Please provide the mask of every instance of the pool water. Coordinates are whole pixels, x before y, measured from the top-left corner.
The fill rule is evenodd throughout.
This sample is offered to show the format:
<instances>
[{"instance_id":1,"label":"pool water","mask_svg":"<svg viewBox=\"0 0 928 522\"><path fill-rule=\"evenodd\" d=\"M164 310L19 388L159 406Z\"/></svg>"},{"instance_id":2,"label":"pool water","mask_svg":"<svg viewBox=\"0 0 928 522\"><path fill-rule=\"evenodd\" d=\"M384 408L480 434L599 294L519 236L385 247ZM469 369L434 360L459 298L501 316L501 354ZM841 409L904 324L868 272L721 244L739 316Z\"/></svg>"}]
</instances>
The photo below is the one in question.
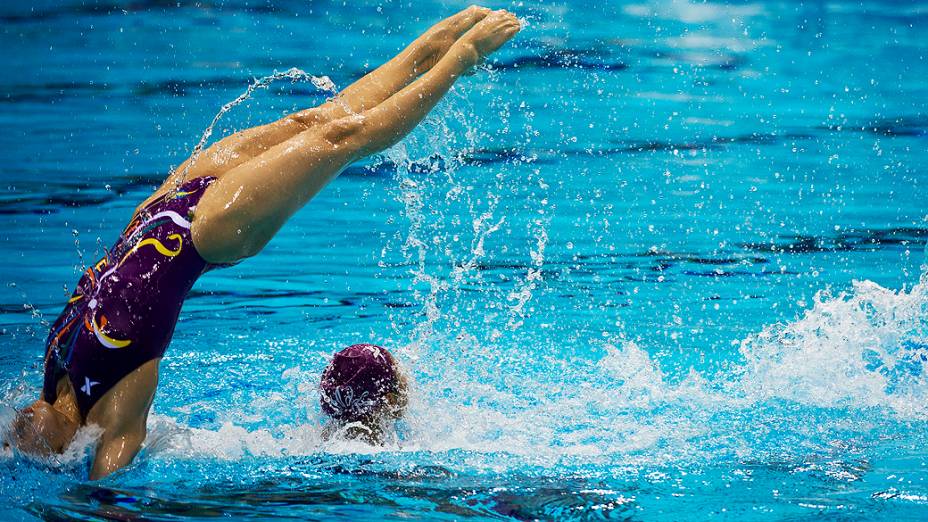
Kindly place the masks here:
<instances>
[{"instance_id":1,"label":"pool water","mask_svg":"<svg viewBox=\"0 0 928 522\"><path fill-rule=\"evenodd\" d=\"M10 454L0 457L0 519L431 519L590 520L781 519L916 520L928 518L928 156L928 5L910 2L700 2L644 0L637 3L574 1L505 3L528 23L516 40L474 76L466 77L413 135L386 153L349 169L297 215L259 257L202 278L187 301L165 360L144 451L130 467L98 483L86 480L92 433L85 430L62 457L45 462ZM390 56L436 20L466 5L458 2L63 2L6 3L0 9L2 46L0 240L3 250L0 326L3 418L38 396L44 336L84 266L96 260L124 226L134 208L188 155L217 111L259 77L297 67L343 86ZM389 346L414 379L409 415L385 448L322 438L317 382L331 352L358 341ZM258 92L219 121L216 137L325 100L312 83L282 81Z\"/></svg>"}]
</instances>

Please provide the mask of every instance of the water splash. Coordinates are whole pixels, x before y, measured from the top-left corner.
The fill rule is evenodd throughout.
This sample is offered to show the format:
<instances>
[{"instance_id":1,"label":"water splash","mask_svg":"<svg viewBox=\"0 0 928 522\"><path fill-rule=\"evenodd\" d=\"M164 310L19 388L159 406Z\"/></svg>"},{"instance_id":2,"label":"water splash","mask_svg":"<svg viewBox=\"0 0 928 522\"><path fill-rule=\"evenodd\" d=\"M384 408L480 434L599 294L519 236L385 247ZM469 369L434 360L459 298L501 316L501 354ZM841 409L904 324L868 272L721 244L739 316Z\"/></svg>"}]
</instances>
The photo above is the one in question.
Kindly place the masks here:
<instances>
[{"instance_id":1,"label":"water splash","mask_svg":"<svg viewBox=\"0 0 928 522\"><path fill-rule=\"evenodd\" d=\"M485 207L478 209L466 185L455 177L466 151L475 149L479 136L472 132L475 125L457 104L466 103L466 97L457 89L452 94L413 134L383 154L383 158L395 165L399 191L398 198L402 203L408 226L398 250L404 263L411 264L413 297L420 306L422 320L417 322L400 352L415 361L425 344L434 339L436 324L445 317L443 307L444 296L463 285L464 276L486 252L484 246L487 237L500 227L491 225L496 199L491 197ZM460 234L451 232L450 228L468 219L474 224L466 260L461 260L454 246L462 244ZM393 248L388 244L382 249L380 266L387 266L385 259L391 255ZM469 121L465 133L453 128L449 121ZM400 318L391 321L395 329L404 321ZM417 176L424 170L430 174ZM466 210L459 210L462 203Z\"/></svg>"},{"instance_id":2,"label":"water splash","mask_svg":"<svg viewBox=\"0 0 928 522\"><path fill-rule=\"evenodd\" d=\"M768 326L738 342L743 362L713 376L692 371L681 376L667 372L647 348L647 341L634 342L617 335L604 340L585 339L599 354L588 358L537 358L535 377L475 379L472 361L464 358L463 364L443 365L442 379L417 382L401 441L381 449L345 441L324 441L321 435L322 416L311 406L304 421L248 427L239 419L262 412L294 409L293 396L314 405L318 371L285 370L284 379L298 388L294 393L262 397L250 406L242 404L233 417L206 427L186 426L165 415L153 415L145 459L171 462L205 457L232 461L252 456L275 458L329 454L398 452L411 460L424 451L430 463L462 450L469 453L457 466L495 470L533 465L549 469L569 463L611 464L618 458L628 465L646 466L759 459L787 455L805 460L807 454L832 452L832 441L853 440L857 444L872 444L897 424L928 422L928 275L926 271L910 290L893 291L866 280L837 295L821 292L807 311L795 320ZM481 362L495 373L505 373L513 346L482 346ZM80 438L58 465L66 467L86 458L89 436ZM459 346L452 344L440 347L450 353ZM471 336L465 343L479 342Z\"/></svg>"},{"instance_id":3,"label":"water splash","mask_svg":"<svg viewBox=\"0 0 928 522\"><path fill-rule=\"evenodd\" d=\"M542 271L544 260L544 253L548 239L547 230L548 219L536 219L531 222L530 228L535 239L535 246L530 252L531 262L524 279L520 280L516 288L506 298L513 303L510 309L510 316L506 326L509 330L517 330L523 325L526 313L525 307L532 297L534 291L543 280Z\"/></svg>"},{"instance_id":4,"label":"water splash","mask_svg":"<svg viewBox=\"0 0 928 522\"><path fill-rule=\"evenodd\" d=\"M156 417L153 431L161 437L153 447L158 458L187 458L206 455L233 460L246 455L281 457L319 453L390 452L471 452L466 465L494 468L532 464L544 467L559 467L565 458L573 462L610 463L618 456L628 464L649 465L698 461L716 462L728 456L740 459L762 458L766 455L830 451L828 441L853 438L859 442L880 435L873 422L887 425L928 421L928 274L910 290L894 291L863 281L835 297L823 292L800 319L767 327L739 342L744 362L714 376L691 371L681 377L670 375L644 346L617 336L602 341L588 340L603 355L589 359L536 360L540 377L512 382L474 379L471 369L457 365L445 366L441 380L419 382L413 395L402 441L385 448L359 447L343 441L325 442L320 436L321 417L311 411L309 422L250 429L228 422L211 429L185 427L166 417ZM485 351L497 357L484 363L499 370L507 365L507 349ZM289 370L289 379L311 382L318 378L315 373ZM311 386L302 395L311 403L314 399ZM764 430L745 430L747 420ZM447 393L452 382L456 393Z\"/></svg>"},{"instance_id":5,"label":"water splash","mask_svg":"<svg viewBox=\"0 0 928 522\"><path fill-rule=\"evenodd\" d=\"M811 308L798 321L769 327L741 342L740 351L745 359L741 372L741 386L746 396L756 401L780 398L817 406L853 408L884 407L903 417L928 418L928 273L923 273L919 282L909 291L892 291L870 281L854 281L852 289L834 296L824 291L817 295Z\"/></svg>"},{"instance_id":6,"label":"water splash","mask_svg":"<svg viewBox=\"0 0 928 522\"><path fill-rule=\"evenodd\" d=\"M73 267L75 275L82 273L86 267L83 250L81 248L79 235L80 235L79 231L76 228L71 231L73 239L73 243L78 257L78 264Z\"/></svg>"},{"instance_id":7,"label":"water splash","mask_svg":"<svg viewBox=\"0 0 928 522\"><path fill-rule=\"evenodd\" d=\"M521 324L532 291L540 280L548 227L546 184L541 180L529 196L530 202L518 197L506 203L527 204L525 209L499 208L507 193L521 194L525 181L508 179L512 166L532 161L516 154L504 163L485 166L495 173L491 186L475 187L470 179L460 179L459 170L470 165L473 157L499 136L489 136L480 130L488 126L478 119L467 86L456 86L450 95L416 131L383 155L396 167L399 199L408 226L381 250L380 267L411 265L413 299L418 305L419 315L410 332L402 331L409 320L408 310L391 318L391 324L398 335L410 338L400 353L414 360L427 344L443 344L449 351L442 358L456 359L471 349L490 349L464 340L482 337L468 332L471 327L505 329L504 325L472 325L463 317L476 313L506 321L511 314L510 327ZM526 261L531 267L520 280L485 281L484 261L509 251L512 245L488 243L507 224L507 212L527 210L529 206L541 216L528 225L529 242L514 248L525 249ZM528 112L525 104L487 97L505 127L499 132L504 135L513 132L513 115ZM510 306L509 296L519 294L523 303ZM528 122L520 132L528 136L534 132ZM398 253L403 256L401 264L387 260ZM482 296L481 302L469 301L476 295ZM531 179L541 179L537 169ZM519 287L511 292L507 288L514 285Z\"/></svg>"}]
</instances>

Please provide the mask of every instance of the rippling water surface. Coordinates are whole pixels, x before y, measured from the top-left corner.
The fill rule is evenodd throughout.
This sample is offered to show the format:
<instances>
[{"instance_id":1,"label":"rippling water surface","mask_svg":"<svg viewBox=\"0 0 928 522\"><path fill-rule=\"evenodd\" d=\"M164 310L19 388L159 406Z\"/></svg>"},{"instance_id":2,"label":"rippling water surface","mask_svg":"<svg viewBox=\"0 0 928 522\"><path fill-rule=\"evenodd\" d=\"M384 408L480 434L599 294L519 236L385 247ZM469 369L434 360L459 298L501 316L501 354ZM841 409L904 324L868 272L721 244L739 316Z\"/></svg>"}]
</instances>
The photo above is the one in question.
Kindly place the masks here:
<instances>
[{"instance_id":1,"label":"rippling water surface","mask_svg":"<svg viewBox=\"0 0 928 522\"><path fill-rule=\"evenodd\" d=\"M928 5L916 2L526 2L511 6L528 24L516 41L477 75L467 78L411 137L379 158L351 168L297 215L260 257L202 278L187 302L165 360L146 447L133 466L101 482L87 482L87 432L59 460L38 462L10 454L0 458L0 516L14 520L78 518L167 520L220 518L619 519L924 519L928 514L928 268L928 158ZM454 2L179 2L65 2L5 4L0 10L0 105L2 286L0 324L3 416L37 396L46 321L54 320L83 266L97 259L125 224L133 208L189 153L220 106L239 95L254 78L297 67L343 86L388 57L436 19L464 6ZM322 439L317 378L333 350L363 340L390 346L415 378L410 415L385 449ZM307 83L278 82L227 114L216 131L219 136L321 101L326 94Z\"/></svg>"}]
</instances>

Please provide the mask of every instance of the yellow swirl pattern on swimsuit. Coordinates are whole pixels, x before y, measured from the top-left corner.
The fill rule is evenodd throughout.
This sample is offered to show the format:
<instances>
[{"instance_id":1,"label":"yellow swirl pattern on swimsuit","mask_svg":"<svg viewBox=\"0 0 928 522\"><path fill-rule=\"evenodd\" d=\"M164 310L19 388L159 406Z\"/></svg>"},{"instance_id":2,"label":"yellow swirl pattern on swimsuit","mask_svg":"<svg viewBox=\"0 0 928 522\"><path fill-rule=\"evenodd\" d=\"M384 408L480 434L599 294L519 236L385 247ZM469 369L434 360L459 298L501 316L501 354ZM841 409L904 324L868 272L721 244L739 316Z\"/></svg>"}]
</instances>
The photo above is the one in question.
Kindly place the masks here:
<instances>
[{"instance_id":1,"label":"yellow swirl pattern on swimsuit","mask_svg":"<svg viewBox=\"0 0 928 522\"><path fill-rule=\"evenodd\" d=\"M156 238L147 238L139 242L128 252L121 259L116 268L123 265L130 256L144 246L152 246L156 249L158 253L167 257L175 257L181 253L183 246L183 239L180 234L174 233L166 238L177 242L176 247L173 251ZM131 340L116 339L103 332L103 328L105 325L105 318L103 326L98 324L96 318L96 314L92 312L90 324L91 329L101 344L107 348L114 349L119 349L131 345ZM108 276L112 271L103 276Z\"/></svg>"},{"instance_id":2,"label":"yellow swirl pattern on swimsuit","mask_svg":"<svg viewBox=\"0 0 928 522\"><path fill-rule=\"evenodd\" d=\"M91 318L93 331L97 338L106 348L117 349L123 348L131 344L131 340L121 340L110 337L103 332L101 326L97 324L95 313Z\"/></svg>"},{"instance_id":3,"label":"yellow swirl pattern on swimsuit","mask_svg":"<svg viewBox=\"0 0 928 522\"><path fill-rule=\"evenodd\" d=\"M167 257L175 257L181 252L183 243L182 236L176 233L168 236L167 239L176 240L177 242L176 250L169 249L156 238L147 238L137 243L120 261L120 265L123 264L128 257L142 247L148 245L152 245L161 254Z\"/></svg>"}]
</instances>

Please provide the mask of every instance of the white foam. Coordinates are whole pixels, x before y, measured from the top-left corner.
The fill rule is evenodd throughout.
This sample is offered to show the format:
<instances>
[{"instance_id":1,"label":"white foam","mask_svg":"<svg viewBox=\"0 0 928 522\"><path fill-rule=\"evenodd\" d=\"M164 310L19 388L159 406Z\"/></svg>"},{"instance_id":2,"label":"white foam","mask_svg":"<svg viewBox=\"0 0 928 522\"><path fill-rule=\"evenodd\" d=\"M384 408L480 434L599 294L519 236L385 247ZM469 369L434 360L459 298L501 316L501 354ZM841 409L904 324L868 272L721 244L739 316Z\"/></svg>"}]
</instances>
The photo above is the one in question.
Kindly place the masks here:
<instances>
[{"instance_id":1,"label":"white foam","mask_svg":"<svg viewBox=\"0 0 928 522\"><path fill-rule=\"evenodd\" d=\"M928 346L928 273L910 289L890 290L870 281L855 282L849 290L833 295L822 291L797 320L771 325L737 343L743 362L710 377L692 370L681 377L668 374L642 344L616 337L600 344L604 356L598 359L539 359L545 381L536 383L529 375L509 381L492 368L507 364L506 347L476 346L477 338L464 336L441 348L457 359L425 360L410 366L425 376L413 383L409 409L400 438L381 448L341 439L326 441L322 435L324 421L315 403L318 372L292 367L282 377L297 388L307 410L306 420L282 424L236 413L221 418L217 427L190 427L162 414L151 415L145 458L237 460L249 455L277 458L325 453L338 454L389 452L467 452L467 465L497 467L520 465L558 466L564 459L579 462L667 463L732 454L747 459L757 452L765 430L805 434L812 430L848 430L865 435L872 429L873 420L928 421L928 367L923 357ZM70 467L86 458L99 431L84 429L55 464ZM775 406L782 402L814 408L837 408L832 426L807 426L808 417L792 407ZM246 410L265 413L268 419L295 406L282 395L257 398ZM489 364L485 379L475 370L495 356L501 358ZM408 363L414 353L401 356Z\"/></svg>"},{"instance_id":2,"label":"white foam","mask_svg":"<svg viewBox=\"0 0 928 522\"><path fill-rule=\"evenodd\" d=\"M911 290L893 291L870 281L854 282L852 289L834 296L822 292L816 296L812 307L798 321L771 326L741 342L740 350L745 359L740 382L742 391L754 401L781 398L815 406L857 408L876 407L885 408L902 417L928 418L928 366L923 358L928 344L928 277L924 276Z\"/></svg>"}]
</instances>

